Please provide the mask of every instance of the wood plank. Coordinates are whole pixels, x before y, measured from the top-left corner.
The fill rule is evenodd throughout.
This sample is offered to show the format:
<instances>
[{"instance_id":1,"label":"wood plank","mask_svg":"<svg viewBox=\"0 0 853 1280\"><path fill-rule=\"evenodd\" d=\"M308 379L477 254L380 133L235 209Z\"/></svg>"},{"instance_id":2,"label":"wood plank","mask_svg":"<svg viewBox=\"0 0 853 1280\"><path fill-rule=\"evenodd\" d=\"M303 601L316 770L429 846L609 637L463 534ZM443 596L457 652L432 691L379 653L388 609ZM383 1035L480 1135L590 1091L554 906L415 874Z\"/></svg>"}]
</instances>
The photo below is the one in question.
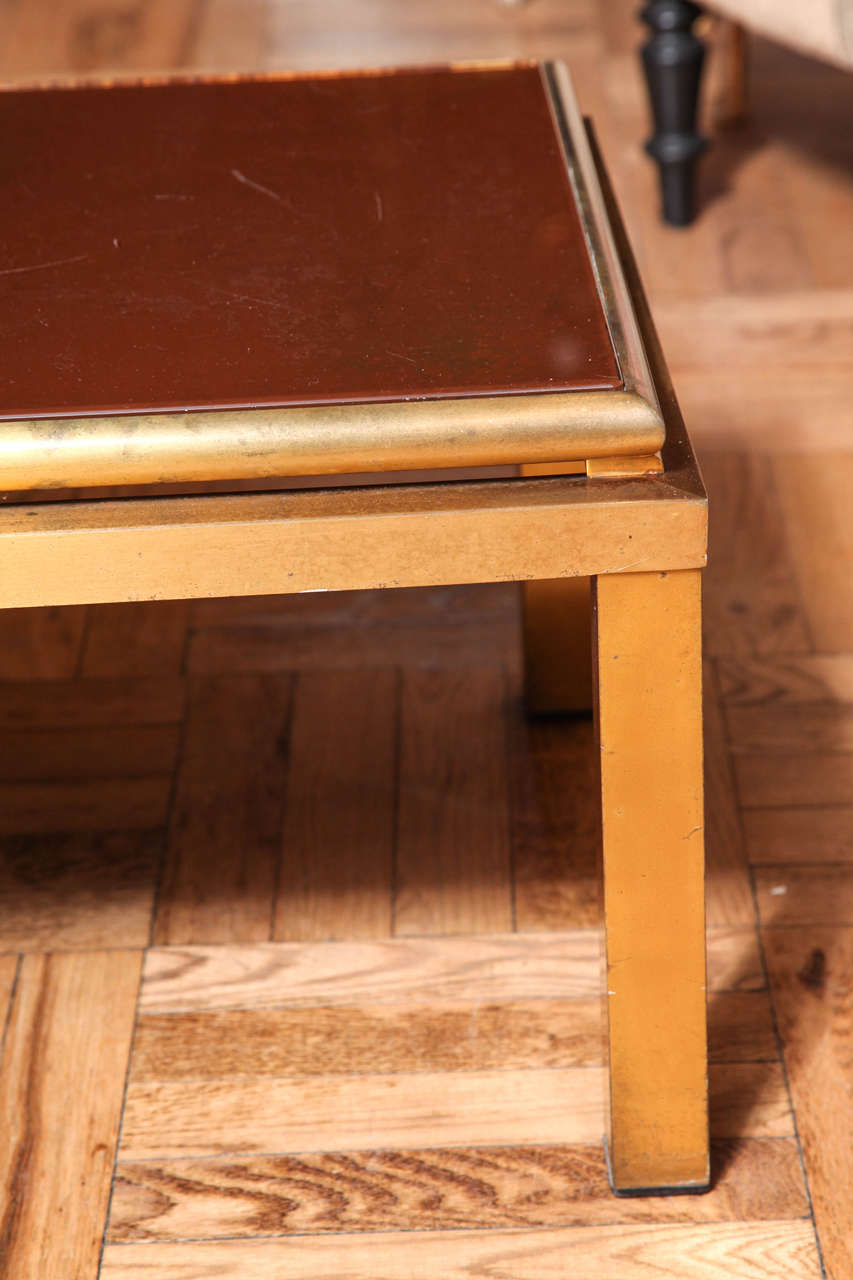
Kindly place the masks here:
<instances>
[{"instance_id":1,"label":"wood plank","mask_svg":"<svg viewBox=\"0 0 853 1280\"><path fill-rule=\"evenodd\" d=\"M805 704L798 707L775 704L745 707L735 705L727 707L725 715L732 750L737 753L783 755L822 753L853 753L853 707L824 703Z\"/></svg>"},{"instance_id":2,"label":"wood plank","mask_svg":"<svg viewBox=\"0 0 853 1280\"><path fill-rule=\"evenodd\" d=\"M480 1275L512 1276L512 1280L563 1280L566 1275L618 1274L621 1280L690 1276L692 1280L718 1280L737 1265L740 1275L764 1280L818 1280L821 1274L812 1225L807 1221L720 1224L714 1226L665 1224L529 1230L378 1234L366 1236L335 1235L304 1240L107 1246L101 1272L102 1280L146 1280L154 1274L161 1280L263 1280L275 1275L276 1280L341 1280L401 1280L440 1274L448 1280L469 1280Z\"/></svg>"},{"instance_id":3,"label":"wood plank","mask_svg":"<svg viewBox=\"0 0 853 1280\"><path fill-rule=\"evenodd\" d=\"M769 460L755 455L708 452L703 455L703 468L709 495L710 529L709 567L705 575L704 601L706 649L711 655L808 652L811 646L803 608L787 544L788 530L783 521Z\"/></svg>"},{"instance_id":4,"label":"wood plank","mask_svg":"<svg viewBox=\"0 0 853 1280\"><path fill-rule=\"evenodd\" d=\"M397 1073L205 1080L133 1082L128 1086L121 1141L122 1160L214 1155L234 1152L289 1153L309 1151L495 1144L592 1143L600 1140L603 1129L604 1072L600 1067L584 1068ZM771 1104L775 1119L778 1108L775 1098Z\"/></svg>"},{"instance_id":5,"label":"wood plank","mask_svg":"<svg viewBox=\"0 0 853 1280\"><path fill-rule=\"evenodd\" d=\"M0 783L0 836L98 830L130 830L159 827L166 821L171 783L170 775L152 777L107 779L87 779L67 782L30 782Z\"/></svg>"},{"instance_id":6,"label":"wood plank","mask_svg":"<svg viewBox=\"0 0 853 1280\"><path fill-rule=\"evenodd\" d=\"M774 1061L779 1057L770 1004L765 991L754 992L734 992L712 993L709 999L708 1016L708 1040L709 1060L714 1063Z\"/></svg>"},{"instance_id":7,"label":"wood plank","mask_svg":"<svg viewBox=\"0 0 853 1280\"><path fill-rule=\"evenodd\" d=\"M853 323L853 288L817 289L747 293L739 290L735 307L729 294L661 299L654 304L655 318L671 368L677 371L688 368L716 373L720 368L745 370L751 378L770 362L809 368L816 376L823 367L831 370L847 362Z\"/></svg>"},{"instance_id":8,"label":"wood plank","mask_svg":"<svg viewBox=\"0 0 853 1280\"><path fill-rule=\"evenodd\" d=\"M0 956L0 1060L1 1060L10 1009L19 967L19 956L9 954Z\"/></svg>"},{"instance_id":9,"label":"wood plank","mask_svg":"<svg viewBox=\"0 0 853 1280\"><path fill-rule=\"evenodd\" d=\"M417 1003L456 1000L470 1002L599 996L601 986L599 937L594 931L521 935L513 934L464 937L393 939L380 941L272 944L256 946L154 948L147 953L139 1008L146 1013L182 1012L247 1008L256 1009L338 1004Z\"/></svg>"},{"instance_id":10,"label":"wood plank","mask_svg":"<svg viewBox=\"0 0 853 1280\"><path fill-rule=\"evenodd\" d=\"M492 932L512 928L508 830L505 708L506 690L503 670L483 665L454 671L405 671L402 683L394 932L399 935Z\"/></svg>"},{"instance_id":11,"label":"wood plank","mask_svg":"<svg viewBox=\"0 0 853 1280\"><path fill-rule=\"evenodd\" d=\"M573 1226L614 1223L791 1219L809 1215L797 1146L794 1139L722 1140L712 1147L713 1189L704 1196L615 1199L609 1187L603 1145L351 1152L296 1156L264 1156L118 1164L107 1238L109 1242L156 1241L350 1232Z\"/></svg>"},{"instance_id":12,"label":"wood plank","mask_svg":"<svg viewBox=\"0 0 853 1280\"><path fill-rule=\"evenodd\" d=\"M853 924L853 864L811 863L806 865L756 866L755 871L756 896L762 923L766 925L811 924Z\"/></svg>"},{"instance_id":13,"label":"wood plank","mask_svg":"<svg viewBox=\"0 0 853 1280\"><path fill-rule=\"evenodd\" d=\"M0 728L4 731L96 727L122 727L128 725L160 725L180 722L184 713L185 686L181 679L170 677L155 678L77 681L73 680L52 681L49 685L37 682L12 682L4 684L0 690Z\"/></svg>"},{"instance_id":14,"label":"wood plank","mask_svg":"<svg viewBox=\"0 0 853 1280\"><path fill-rule=\"evenodd\" d=\"M778 159L784 148L780 143L763 137L759 146L757 132L747 119L745 127L727 137L726 155L713 148L703 176L708 186L715 181L715 166L726 167L736 164L738 168L738 198L724 195L711 206L710 216L714 219L722 258L726 292L730 294L762 292L772 295L806 289L815 283L809 259L804 249L799 227L792 214L785 172Z\"/></svg>"},{"instance_id":15,"label":"wood plank","mask_svg":"<svg viewBox=\"0 0 853 1280\"><path fill-rule=\"evenodd\" d=\"M130 9L119 0L110 0L95 7L77 0L57 0L52 7L52 20L47 31L37 11L26 5L16 6L4 47L1 66L5 74L19 77L61 71L88 72L98 68L149 70L153 67L179 65L183 60L187 26L196 7L195 0L182 0L163 9L149 5Z\"/></svg>"},{"instance_id":16,"label":"wood plank","mask_svg":"<svg viewBox=\"0 0 853 1280\"><path fill-rule=\"evenodd\" d=\"M3 749L0 755L0 781L60 781L107 778L138 777L172 773L176 763L179 741L179 725L129 725L122 727L10 731L3 736Z\"/></svg>"},{"instance_id":17,"label":"wood plank","mask_svg":"<svg viewBox=\"0 0 853 1280\"><path fill-rule=\"evenodd\" d=\"M744 809L763 807L853 805L853 755L810 752L794 754L735 755L733 762L741 804Z\"/></svg>"},{"instance_id":18,"label":"wood plank","mask_svg":"<svg viewBox=\"0 0 853 1280\"><path fill-rule=\"evenodd\" d=\"M273 628L279 630L324 628L331 632L369 628L384 632L395 627L404 628L412 640L416 629L452 624L460 626L486 621L497 624L500 620L518 622L518 587L512 583L476 583L450 586L305 593L301 594L197 599L191 603L192 626L199 630L222 627ZM288 642L283 636L280 643L285 646Z\"/></svg>"},{"instance_id":19,"label":"wood plank","mask_svg":"<svg viewBox=\"0 0 853 1280\"><path fill-rule=\"evenodd\" d=\"M95 1276L107 1211L141 963L140 952L117 951L23 957L0 1072L0 1128L6 1140L0 1145L0 1182L5 1210L0 1227L0 1246L8 1276Z\"/></svg>"},{"instance_id":20,"label":"wood plank","mask_svg":"<svg viewBox=\"0 0 853 1280\"><path fill-rule=\"evenodd\" d=\"M89 610L89 623L81 661L81 674L86 677L106 677L139 676L161 673L176 674L181 672L191 606L185 601L156 601L93 606Z\"/></svg>"},{"instance_id":21,"label":"wood plank","mask_svg":"<svg viewBox=\"0 0 853 1280\"><path fill-rule=\"evenodd\" d=\"M853 1234L850 1223L850 1201L844 1190L853 1183L853 1150L848 1139L853 1123L853 1105L850 1088L851 970L853 966L853 929L815 926L764 931L763 940L774 1001L796 1113L813 1208L827 1273L831 1280L842 1280L853 1272Z\"/></svg>"},{"instance_id":22,"label":"wood plank","mask_svg":"<svg viewBox=\"0 0 853 1280\"><path fill-rule=\"evenodd\" d=\"M493 656L511 653L518 662L518 618L484 619L441 624L436 622L425 625L319 627L271 626L208 627L194 632L188 648L188 670L194 674L246 671L279 671L297 669L359 669L397 665L453 668L478 663L485 652Z\"/></svg>"},{"instance_id":23,"label":"wood plank","mask_svg":"<svg viewBox=\"0 0 853 1280\"><path fill-rule=\"evenodd\" d=\"M836 453L823 458L808 456L774 458L773 472L788 530L792 556L799 579L816 649L828 652L853 651L853 601L849 587L849 567L853 560L853 526L849 518L849 496L853 475L853 453Z\"/></svg>"},{"instance_id":24,"label":"wood plank","mask_svg":"<svg viewBox=\"0 0 853 1280\"><path fill-rule=\"evenodd\" d=\"M706 872L707 920L712 925L749 925L754 923L755 913L731 761L720 702L719 689L713 662L704 663L703 682L704 768L705 786Z\"/></svg>"},{"instance_id":25,"label":"wood plank","mask_svg":"<svg viewBox=\"0 0 853 1280\"><path fill-rule=\"evenodd\" d=\"M299 673L295 688L283 830L273 928L276 941L387 936L391 929L393 852L395 815L395 755L398 711L398 679L393 670Z\"/></svg>"},{"instance_id":26,"label":"wood plank","mask_svg":"<svg viewBox=\"0 0 853 1280\"><path fill-rule=\"evenodd\" d=\"M597 997L563 1000L539 1000L481 1005L456 1003L414 1007L390 1005L143 1016L139 1021L132 1070L133 1082L331 1074L505 1069L599 1065L603 1062L601 1001ZM737 1039L738 1013L729 1011L726 1020ZM765 993L754 993L767 1004Z\"/></svg>"},{"instance_id":27,"label":"wood plank","mask_svg":"<svg viewBox=\"0 0 853 1280\"><path fill-rule=\"evenodd\" d=\"M593 724L589 718L527 719L521 707L511 716L509 741L510 835L512 849L516 928L523 931L600 925L601 919L601 894L599 860L600 832L600 798Z\"/></svg>"},{"instance_id":28,"label":"wood plank","mask_svg":"<svg viewBox=\"0 0 853 1280\"><path fill-rule=\"evenodd\" d=\"M722 698L727 704L745 706L780 705L797 706L820 702L853 704L853 653L792 656L746 657L741 656L720 658L717 662Z\"/></svg>"},{"instance_id":29,"label":"wood plank","mask_svg":"<svg viewBox=\"0 0 853 1280\"><path fill-rule=\"evenodd\" d=\"M814 807L746 810L743 819L749 859L752 864L817 863L853 862L853 807L824 808Z\"/></svg>"},{"instance_id":30,"label":"wood plank","mask_svg":"<svg viewBox=\"0 0 853 1280\"><path fill-rule=\"evenodd\" d=\"M67 605L59 608L3 610L0 614L0 680L64 679L74 675L85 628L86 608Z\"/></svg>"},{"instance_id":31,"label":"wood plank","mask_svg":"<svg viewBox=\"0 0 853 1280\"><path fill-rule=\"evenodd\" d=\"M0 938L3 946L22 951L143 947L148 943L156 882L162 856L163 837L160 831L129 831L85 832L74 834L67 833L0 838Z\"/></svg>"},{"instance_id":32,"label":"wood plank","mask_svg":"<svg viewBox=\"0 0 853 1280\"><path fill-rule=\"evenodd\" d=\"M723 928L711 926L706 933L708 980L708 991L743 990L757 990L765 987L765 982L755 926Z\"/></svg>"},{"instance_id":33,"label":"wood plank","mask_svg":"<svg viewBox=\"0 0 853 1280\"><path fill-rule=\"evenodd\" d=\"M259 675L201 679L191 682L187 723L155 924L155 940L161 944L245 942L265 940L270 934L281 833L292 682L291 676Z\"/></svg>"},{"instance_id":34,"label":"wood plank","mask_svg":"<svg viewBox=\"0 0 853 1280\"><path fill-rule=\"evenodd\" d=\"M735 1063L711 1067L709 1074L710 1125L712 1136L753 1137L785 1137L794 1135L794 1128L790 1102L781 1065L777 1062Z\"/></svg>"},{"instance_id":35,"label":"wood plank","mask_svg":"<svg viewBox=\"0 0 853 1280\"><path fill-rule=\"evenodd\" d=\"M142 1015L137 1024L132 1072L134 1082L370 1072L508 1069L600 1065L604 1062L600 997L564 999L478 1004L390 1005L155 1015ZM722 1063L776 1059L777 1052L767 992L725 992L712 995L709 1014L711 1060Z\"/></svg>"},{"instance_id":36,"label":"wood plank","mask_svg":"<svg viewBox=\"0 0 853 1280\"><path fill-rule=\"evenodd\" d=\"M848 367L840 363L826 366L785 365L784 356L774 367L774 378L767 378L767 364L748 369L726 368L726 377L720 377L720 369L710 371L687 368L674 370L683 412L690 425L691 439L705 461L711 452L726 450L734 452L749 451L761 456L823 454L850 449L849 407L852 378ZM736 298L726 295L734 311L737 306ZM782 512L780 518L784 526L787 517Z\"/></svg>"},{"instance_id":37,"label":"wood plank","mask_svg":"<svg viewBox=\"0 0 853 1280\"><path fill-rule=\"evenodd\" d=\"M154 948L147 953L139 1006L145 1014L350 1004L464 1002L598 997L601 987L601 942L596 931L578 931L354 942L290 943L251 946ZM754 929L710 930L707 979L711 990L761 989L763 978Z\"/></svg>"},{"instance_id":38,"label":"wood plank","mask_svg":"<svg viewBox=\"0 0 853 1280\"><path fill-rule=\"evenodd\" d=\"M362 1149L368 1146L400 1149L422 1146L564 1143L593 1143L600 1140L604 1125L604 1068L568 1068L281 1077L247 1079L134 1082L128 1086L122 1132L121 1159L131 1160L213 1155L233 1152L292 1153L305 1151ZM781 1068L773 1062L717 1066L710 1072L713 1133L725 1137L788 1137L794 1132Z\"/></svg>"}]
</instances>

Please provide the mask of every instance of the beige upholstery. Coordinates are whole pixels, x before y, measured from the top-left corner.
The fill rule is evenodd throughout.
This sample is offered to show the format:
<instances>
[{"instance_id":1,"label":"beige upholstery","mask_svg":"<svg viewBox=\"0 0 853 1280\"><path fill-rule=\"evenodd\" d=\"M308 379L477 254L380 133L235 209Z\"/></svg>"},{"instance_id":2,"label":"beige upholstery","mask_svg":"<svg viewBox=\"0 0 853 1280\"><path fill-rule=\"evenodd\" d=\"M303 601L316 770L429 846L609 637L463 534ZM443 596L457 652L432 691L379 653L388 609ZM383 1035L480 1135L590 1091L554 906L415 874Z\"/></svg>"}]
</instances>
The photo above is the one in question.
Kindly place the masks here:
<instances>
[{"instance_id":1,"label":"beige upholstery","mask_svg":"<svg viewBox=\"0 0 853 1280\"><path fill-rule=\"evenodd\" d=\"M710 0L709 8L740 23L747 28L843 66L853 66L853 0Z\"/></svg>"}]
</instances>

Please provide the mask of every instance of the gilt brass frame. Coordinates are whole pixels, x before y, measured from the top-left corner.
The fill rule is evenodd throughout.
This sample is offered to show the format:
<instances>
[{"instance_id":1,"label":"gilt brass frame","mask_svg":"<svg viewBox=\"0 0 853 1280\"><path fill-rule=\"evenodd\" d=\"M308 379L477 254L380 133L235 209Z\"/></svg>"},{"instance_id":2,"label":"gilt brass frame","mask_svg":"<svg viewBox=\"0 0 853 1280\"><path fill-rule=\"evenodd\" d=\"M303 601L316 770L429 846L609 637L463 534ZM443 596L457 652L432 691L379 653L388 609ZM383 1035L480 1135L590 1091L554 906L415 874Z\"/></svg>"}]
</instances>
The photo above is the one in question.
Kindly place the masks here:
<instances>
[{"instance_id":1,"label":"gilt brass frame","mask_svg":"<svg viewBox=\"0 0 853 1280\"><path fill-rule=\"evenodd\" d=\"M622 390L577 391L272 408L23 419L0 422L0 492L248 479L560 462L566 458L597 459L654 455L664 442L664 425L637 322L607 220L600 184L565 66L548 62L540 68L580 213L623 383Z\"/></svg>"}]
</instances>

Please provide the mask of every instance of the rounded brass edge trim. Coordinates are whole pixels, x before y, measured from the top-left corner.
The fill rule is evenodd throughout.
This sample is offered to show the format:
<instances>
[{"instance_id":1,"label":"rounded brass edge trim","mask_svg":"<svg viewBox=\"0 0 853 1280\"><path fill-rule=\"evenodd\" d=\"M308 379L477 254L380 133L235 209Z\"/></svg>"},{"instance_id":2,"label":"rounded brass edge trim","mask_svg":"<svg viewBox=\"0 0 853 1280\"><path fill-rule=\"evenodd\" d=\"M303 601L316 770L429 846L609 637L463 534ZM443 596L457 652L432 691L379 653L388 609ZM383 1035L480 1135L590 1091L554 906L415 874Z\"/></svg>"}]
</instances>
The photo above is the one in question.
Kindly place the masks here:
<instances>
[{"instance_id":1,"label":"rounded brass edge trim","mask_svg":"<svg viewBox=\"0 0 853 1280\"><path fill-rule=\"evenodd\" d=\"M636 393L594 391L333 406L10 421L0 423L0 491L68 487L257 478L560 461L568 457L588 458L655 453L662 445L665 433L661 415Z\"/></svg>"}]
</instances>

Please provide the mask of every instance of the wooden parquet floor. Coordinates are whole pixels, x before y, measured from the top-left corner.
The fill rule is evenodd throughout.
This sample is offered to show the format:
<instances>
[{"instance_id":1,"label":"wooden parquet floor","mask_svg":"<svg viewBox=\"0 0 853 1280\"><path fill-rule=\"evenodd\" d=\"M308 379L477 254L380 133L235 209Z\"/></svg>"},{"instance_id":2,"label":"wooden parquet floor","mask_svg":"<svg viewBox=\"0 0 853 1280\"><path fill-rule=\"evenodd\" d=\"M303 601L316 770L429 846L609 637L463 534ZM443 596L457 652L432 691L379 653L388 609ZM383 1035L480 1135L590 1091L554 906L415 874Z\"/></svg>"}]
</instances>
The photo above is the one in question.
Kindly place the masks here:
<instances>
[{"instance_id":1,"label":"wooden parquet floor","mask_svg":"<svg viewBox=\"0 0 853 1280\"><path fill-rule=\"evenodd\" d=\"M603 1120L592 732L586 721L527 723L520 709L518 598L514 586L50 609L0 614L0 1272L10 1280L415 1280L424 1277L788 1280L853 1277L853 541L853 249L853 78L756 40L749 123L722 131L704 169L704 215L685 233L658 225L653 174L638 145L646 130L631 0L535 0L521 8L486 0L313 0L7 0L0 8L0 72L6 81L57 72L330 66L529 54L565 56L600 135L710 487L714 525L706 594L710 1001L715 1186L707 1196L619 1201L609 1195L600 1142ZM719 110L721 79L712 61L710 115Z\"/></svg>"}]
</instances>

